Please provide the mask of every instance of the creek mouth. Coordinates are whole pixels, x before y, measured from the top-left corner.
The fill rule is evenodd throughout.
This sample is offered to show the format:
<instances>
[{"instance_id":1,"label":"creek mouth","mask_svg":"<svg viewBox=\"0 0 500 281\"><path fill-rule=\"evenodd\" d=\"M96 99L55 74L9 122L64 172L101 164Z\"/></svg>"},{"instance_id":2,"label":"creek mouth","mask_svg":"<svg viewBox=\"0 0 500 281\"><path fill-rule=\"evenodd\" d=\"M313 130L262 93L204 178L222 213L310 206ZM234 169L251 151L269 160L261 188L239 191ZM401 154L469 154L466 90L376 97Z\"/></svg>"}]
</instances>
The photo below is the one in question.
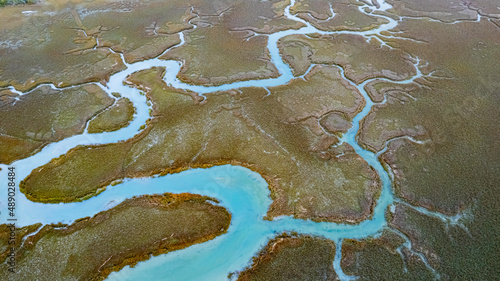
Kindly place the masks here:
<instances>
[{"instance_id":1,"label":"creek mouth","mask_svg":"<svg viewBox=\"0 0 500 281\"><path fill-rule=\"evenodd\" d=\"M31 202L22 194L17 195L18 226L40 223L71 223L80 218L93 215L111 207L128 198L147 194L188 192L217 198L233 216L228 233L208 242L192 246L186 249L162 255L140 263L134 268L127 267L110 275L108 280L158 280L158 275L170 280L195 280L202 276L207 280L227 280L228 273L242 270L270 239L280 233L287 232L322 236L336 242L337 250L334 265L337 275L343 280L351 279L342 272L340 265L342 239L361 239L378 235L387 224L385 214L387 208L394 203L391 178L375 154L361 147L357 142L356 138L361 120L368 114L374 104L363 87L368 83L381 78L369 79L360 84L355 84L346 77L343 69L337 65L343 78L357 88L365 100L365 106L352 120L351 128L340 138L340 143L347 143L378 173L382 188L371 218L354 225L302 220L287 216L268 221L263 220L271 203L270 194L267 184L260 175L243 167L227 165L203 169L194 169L171 175L141 179L125 179L123 183L109 187L98 196L76 203L47 204ZM292 0L290 5L285 8L285 17L302 23L306 26L296 30L281 31L268 35L268 48L272 61L281 74L278 78L242 81L216 86L193 85L182 83L176 76L182 65L176 61L167 61L156 58L129 64L122 57L127 69L112 75L106 87L101 87L109 94L117 92L131 101L136 109L135 118L127 127L114 132L77 135L49 145L37 154L9 165L0 165L3 184L7 186L7 167L15 167L17 184L36 168L79 145L113 143L126 140L134 136L150 117L146 97L137 89L122 85L125 78L134 72L155 67L166 67L164 82L173 87L202 94L246 87L268 87L286 84L296 78L289 67L281 58L278 47L278 40L288 35L316 33L322 35L338 34L371 35L392 29L398 24L393 18L377 15L389 21L375 29L366 31L337 31L333 32L318 30L308 22L290 13L290 7L296 3ZM410 83L416 78L421 77L417 61L415 66L417 74L411 78L397 83ZM384 11L392 7L381 0L380 7L374 11ZM183 33L179 32L181 43L170 48L175 48L185 43ZM367 13L362 9L366 6L359 6L360 11ZM3 204L3 214L7 207ZM6 223L4 216L1 223Z\"/></svg>"}]
</instances>

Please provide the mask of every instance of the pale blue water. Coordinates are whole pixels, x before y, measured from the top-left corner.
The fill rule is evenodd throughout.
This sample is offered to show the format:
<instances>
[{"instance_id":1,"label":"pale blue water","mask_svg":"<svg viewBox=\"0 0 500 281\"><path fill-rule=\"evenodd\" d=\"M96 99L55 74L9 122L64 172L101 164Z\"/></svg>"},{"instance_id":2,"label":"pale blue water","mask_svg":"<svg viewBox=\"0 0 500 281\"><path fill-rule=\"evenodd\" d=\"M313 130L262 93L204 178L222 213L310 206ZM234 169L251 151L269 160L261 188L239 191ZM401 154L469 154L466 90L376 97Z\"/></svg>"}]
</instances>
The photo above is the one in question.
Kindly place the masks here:
<instances>
[{"instance_id":1,"label":"pale blue water","mask_svg":"<svg viewBox=\"0 0 500 281\"><path fill-rule=\"evenodd\" d=\"M391 180L374 153L363 149L356 143L356 135L359 129L359 123L369 112L374 103L370 99L363 88L373 78L359 85L355 85L366 100L366 106L353 120L351 128L340 141L350 144L361 157L376 170L380 177L382 185L382 191L374 211L373 217L356 225L329 223L324 222L320 223L288 217L281 217L271 221L262 220L271 204L267 183L257 174L245 168L227 165L204 169L195 169L182 172L178 174L142 179L126 179L123 183L109 188L99 195L84 202L61 204L44 204L31 202L21 194L16 195L18 226L40 222L45 223L54 223L59 222L70 223L79 218L90 216L114 206L127 198L140 195L170 192L175 193L187 192L215 197L220 200L220 204L231 212L232 220L228 233L208 242L154 258L140 263L134 268L127 267L110 275L108 280L227 280L227 273L241 270L248 265L254 255L275 235L287 231L323 236L336 242L339 247L345 237L360 239L377 235L386 224L385 211L393 202ZM307 22L290 14L288 5L285 11L286 17L306 24L303 28L278 32L268 36L268 47L272 61L281 74L278 78L259 80L251 80L210 87L182 83L176 78L181 66L179 62L153 59L126 65L127 69L112 76L107 86L102 88L108 93L117 92L130 99L134 103L137 112L135 118L129 126L115 132L74 136L48 146L34 156L16 162L11 165L17 169L16 183L24 178L34 169L80 144L98 144L111 143L128 139L134 136L149 117L148 108L145 97L139 94L138 90L122 85L125 77L134 72L156 66L166 67L164 80L173 87L189 90L202 94L212 92L253 86L264 87L283 85L296 78L289 67L281 59L277 46L277 41L287 35L312 33L327 34L337 34L346 33L367 36L393 28L398 22L386 17L389 22L374 30L359 32L342 31L338 32L327 32L318 30ZM334 262L334 268L343 281L349 279L340 268L340 246ZM0 165L0 183L6 187L6 165ZM0 223L6 223L6 203L1 201ZM422 75L416 66L417 75L410 79L397 83L409 83ZM380 9L386 10L391 7L383 2ZM185 40L180 32L181 45Z\"/></svg>"}]
</instances>

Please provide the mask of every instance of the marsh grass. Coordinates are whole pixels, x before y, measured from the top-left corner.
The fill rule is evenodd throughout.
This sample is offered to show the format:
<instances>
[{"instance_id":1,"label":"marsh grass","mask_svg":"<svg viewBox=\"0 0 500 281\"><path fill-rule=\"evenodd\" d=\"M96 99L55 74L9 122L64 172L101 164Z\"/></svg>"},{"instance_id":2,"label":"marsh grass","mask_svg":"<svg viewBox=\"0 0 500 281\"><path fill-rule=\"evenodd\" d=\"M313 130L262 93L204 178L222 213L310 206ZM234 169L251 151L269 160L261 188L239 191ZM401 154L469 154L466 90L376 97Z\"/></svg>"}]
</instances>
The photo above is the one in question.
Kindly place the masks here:
<instances>
[{"instance_id":1,"label":"marsh grass","mask_svg":"<svg viewBox=\"0 0 500 281\"><path fill-rule=\"evenodd\" d=\"M136 197L125 201L113 208L98 214L91 218L83 218L68 226L45 225L39 232L29 238L17 251L16 280L33 280L43 276L44 280L102 280L113 271L117 271L127 265L134 265L153 256L185 248L196 243L202 243L226 232L229 226L231 215L222 207L214 205L210 198L189 194L166 194ZM7 271L7 266L4 262L0 267L0 271L5 276L12 276Z\"/></svg>"},{"instance_id":2,"label":"marsh grass","mask_svg":"<svg viewBox=\"0 0 500 281\"><path fill-rule=\"evenodd\" d=\"M335 244L331 241L319 238L306 236L292 236L287 235L270 240L266 246L253 261L252 265L244 270L240 273L237 280L243 281L252 280L293 280L300 281L327 280L331 281L336 280L337 276L333 268L333 261L335 254Z\"/></svg>"},{"instance_id":3,"label":"marsh grass","mask_svg":"<svg viewBox=\"0 0 500 281\"><path fill-rule=\"evenodd\" d=\"M77 134L82 133L88 121L101 111L112 105L113 101L102 89L95 85L86 85L58 91L46 86L42 86L23 96L12 96L7 103L2 103L0 107L0 117L2 124L0 131L0 147L4 148L0 154L0 163L9 163L18 159L27 157L49 143Z\"/></svg>"},{"instance_id":4,"label":"marsh grass","mask_svg":"<svg viewBox=\"0 0 500 281\"><path fill-rule=\"evenodd\" d=\"M294 106L293 99L307 99L313 86L299 80L287 86L271 89L272 95L265 98L266 90L255 88L242 89L241 93L231 92L207 94L207 99L203 102L187 93L169 88L161 79L164 70L156 68L134 74L128 79L140 88L146 86L151 89L146 93L153 104L153 117L147 129L133 139L121 143L89 147L78 147L34 172L20 184L22 189L31 200L46 202L74 201L94 194L113 181L125 177L147 176L181 171L188 168L230 163L249 167L261 173L268 182L274 199L269 215L293 214L298 217L319 220L354 222L369 217L379 191L379 182L375 172L359 157L350 152L338 160L334 157L327 159L322 158L313 149L322 137L313 133L308 125L286 121L292 116L303 116L314 113L315 107L327 112L319 99L307 107ZM325 103L342 105L337 110L355 111L359 106L356 92L339 81L338 74L334 69L325 68L311 74L310 80L318 82L328 79L333 92L317 93L323 97ZM99 160L104 156L109 160L105 163ZM338 99L347 99L346 106Z\"/></svg>"}]
</instances>

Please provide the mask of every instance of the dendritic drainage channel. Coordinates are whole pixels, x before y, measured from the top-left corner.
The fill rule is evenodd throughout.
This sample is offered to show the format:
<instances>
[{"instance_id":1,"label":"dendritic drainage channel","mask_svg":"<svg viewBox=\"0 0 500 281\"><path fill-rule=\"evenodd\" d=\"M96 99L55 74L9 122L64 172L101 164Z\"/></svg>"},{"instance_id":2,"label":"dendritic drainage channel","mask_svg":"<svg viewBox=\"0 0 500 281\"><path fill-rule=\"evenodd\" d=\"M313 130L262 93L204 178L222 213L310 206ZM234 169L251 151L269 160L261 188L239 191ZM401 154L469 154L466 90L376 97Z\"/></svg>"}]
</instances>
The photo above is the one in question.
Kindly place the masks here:
<instances>
[{"instance_id":1,"label":"dendritic drainage channel","mask_svg":"<svg viewBox=\"0 0 500 281\"><path fill-rule=\"evenodd\" d=\"M340 263L343 238L360 239L378 236L387 225L384 211L396 201L393 194L391 176L383 167L376 154L362 148L356 140L360 122L370 111L374 103L363 88L366 84L375 80L389 81L393 83L407 84L424 75L419 70L420 60L413 58L417 75L403 81L394 81L384 78L371 78L358 85L346 77L343 69L337 65L343 78L357 88L366 101L365 107L354 117L351 128L339 141L351 145L359 156L378 172L382 185L382 190L371 219L355 225L307 221L287 216L268 221L263 220L271 203L269 190L266 183L260 175L245 168L228 165L204 169L195 169L168 176L142 179L125 179L122 184L108 187L103 193L81 203L47 204L31 202L22 194L16 194L17 209L16 218L19 227L40 222L45 224L58 222L71 223L80 218L93 215L116 205L126 199L136 196L169 192L176 193L189 192L218 198L223 206L231 212L232 220L228 233L205 243L156 257L140 263L134 268L127 267L110 275L108 280L201 280L227 280L228 273L242 270L269 240L278 234L288 232L322 236L336 242L336 253L333 266L340 280L351 280L357 277L344 275ZM8 167L14 167L16 171L16 185L34 169L80 145L115 143L133 137L150 117L146 97L137 89L126 86L123 82L127 76L135 72L155 67L166 67L165 82L173 87L198 93L202 96L207 93L249 87L269 87L283 85L298 77L293 76L291 69L281 58L278 48L278 41L288 35L316 33L321 35L352 34L364 36L368 40L375 37L381 40L380 33L394 28L397 24L396 20L364 9L367 4L358 7L361 12L386 19L388 23L382 24L376 29L365 31L337 31L333 32L318 30L308 22L290 13L290 9L296 2L292 0L283 13L288 18L302 23L306 26L296 30L281 31L268 35L268 48L272 61L281 74L277 78L241 81L217 86L192 85L183 83L176 77L182 66L181 62L156 58L130 64L126 63L122 54L120 54L126 69L111 76L106 86L98 85L109 94L117 92L132 101L136 109L135 119L128 126L117 131L94 134L85 133L48 145L35 155L8 165L0 165L2 184L7 185ZM440 218L444 221L453 223L456 219L418 207L412 207L423 214ZM421 253L416 253L438 280L439 276ZM369 6L371 11L385 11L392 7L383 1L378 8ZM401 232L396 232L407 241L402 245L412 252L410 240ZM183 33L179 32L180 43L168 49L164 53L185 43ZM2 214L7 213L7 203L1 202ZM1 216L1 223L6 223L6 216ZM12 87L9 88L19 94L29 94L19 92ZM52 84L48 85L55 89L61 89Z\"/></svg>"}]
</instances>

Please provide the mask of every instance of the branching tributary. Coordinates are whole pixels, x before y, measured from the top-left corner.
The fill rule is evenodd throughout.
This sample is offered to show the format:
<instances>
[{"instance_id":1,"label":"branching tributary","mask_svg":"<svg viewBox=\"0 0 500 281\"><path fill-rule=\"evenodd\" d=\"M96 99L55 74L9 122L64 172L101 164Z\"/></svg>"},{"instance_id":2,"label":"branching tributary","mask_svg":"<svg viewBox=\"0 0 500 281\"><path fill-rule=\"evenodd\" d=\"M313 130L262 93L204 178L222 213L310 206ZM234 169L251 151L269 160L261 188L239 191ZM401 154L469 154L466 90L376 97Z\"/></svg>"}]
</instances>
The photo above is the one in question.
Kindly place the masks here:
<instances>
[{"instance_id":1,"label":"branching tributary","mask_svg":"<svg viewBox=\"0 0 500 281\"><path fill-rule=\"evenodd\" d=\"M391 177L380 162L376 154L362 148L356 140L360 122L370 111L374 104L363 87L372 80L383 80L402 84L411 83L422 75L419 69L419 60L414 58L416 76L403 81L394 81L384 78L369 79L360 84L356 84L346 77L343 69L338 65L343 78L357 88L366 101L365 107L354 117L351 128L340 140L349 144L371 166L377 171L382 183L382 190L371 219L355 225L300 220L292 217L281 217L268 222L263 219L271 203L267 183L257 174L245 168L227 165L204 169L195 169L168 176L142 179L127 179L121 184L111 187L99 195L83 202L60 204L46 204L30 202L23 194L16 195L18 226L41 222L45 224L61 222L70 223L80 218L92 215L114 206L125 199L140 195L170 192L176 193L187 192L217 197L232 214L232 220L228 233L206 243L195 245L186 249L155 257L132 268L127 267L110 275L109 280L158 280L159 275L168 280L222 280L227 279L227 273L242 270L269 239L280 233L287 231L320 236L336 241L337 250L334 262L335 271L342 280L352 279L343 273L340 265L342 240L346 238L359 239L378 236L387 225L385 212L395 201L392 191ZM156 58L131 64L126 63L121 53L120 55L127 69L112 75L106 87L99 84L111 97L111 92L117 92L131 100L136 108L134 119L127 127L117 131L94 134L85 133L48 145L37 154L8 166L17 168L17 184L34 169L67 152L78 145L113 143L133 137L150 116L146 98L139 90L123 85L125 78L134 72L155 67L166 67L165 82L173 87L196 92L201 94L253 86L266 88L285 84L295 79L289 66L283 62L278 49L278 40L288 35L317 33L322 35L339 34L352 34L364 36L367 40L395 27L398 21L378 14L389 22L369 31L325 31L319 30L306 21L290 13L290 8L296 0L292 0L290 5L285 8L285 16L306 26L296 30L288 30L260 36L268 36L268 47L272 61L281 74L278 78L242 81L218 86L191 85L180 82L176 76L182 65L176 61L167 61ZM6 187L7 165L0 165L2 181ZM410 240L402 233L397 231L406 241L403 246L412 252ZM378 11L385 11L392 6L382 2ZM422 254L413 252L433 271ZM183 33L179 32L181 43L164 52L185 43ZM431 213L445 221L451 220L443 215ZM364 9L367 5L358 7L361 12L368 13ZM6 213L6 204L2 204L2 214ZM2 224L7 219L1 215ZM55 89L60 89L53 85L49 85Z\"/></svg>"}]
</instances>

